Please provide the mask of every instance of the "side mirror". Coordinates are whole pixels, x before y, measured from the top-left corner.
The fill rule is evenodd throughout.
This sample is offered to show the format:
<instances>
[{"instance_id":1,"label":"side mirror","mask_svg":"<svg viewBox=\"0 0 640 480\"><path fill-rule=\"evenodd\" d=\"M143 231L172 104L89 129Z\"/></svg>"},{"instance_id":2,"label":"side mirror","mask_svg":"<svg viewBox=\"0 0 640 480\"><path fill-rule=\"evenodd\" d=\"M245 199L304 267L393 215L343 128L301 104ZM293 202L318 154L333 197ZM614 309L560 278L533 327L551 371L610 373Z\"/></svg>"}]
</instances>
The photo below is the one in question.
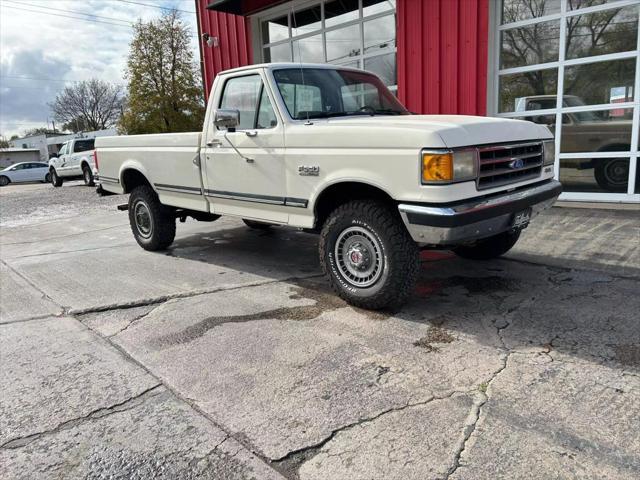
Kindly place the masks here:
<instances>
[{"instance_id":1,"label":"side mirror","mask_svg":"<svg viewBox=\"0 0 640 480\"><path fill-rule=\"evenodd\" d=\"M225 109L219 109L215 111L214 122L215 126L219 128L224 128L228 130L234 129L239 125L240 121L240 114L239 110Z\"/></svg>"}]
</instances>

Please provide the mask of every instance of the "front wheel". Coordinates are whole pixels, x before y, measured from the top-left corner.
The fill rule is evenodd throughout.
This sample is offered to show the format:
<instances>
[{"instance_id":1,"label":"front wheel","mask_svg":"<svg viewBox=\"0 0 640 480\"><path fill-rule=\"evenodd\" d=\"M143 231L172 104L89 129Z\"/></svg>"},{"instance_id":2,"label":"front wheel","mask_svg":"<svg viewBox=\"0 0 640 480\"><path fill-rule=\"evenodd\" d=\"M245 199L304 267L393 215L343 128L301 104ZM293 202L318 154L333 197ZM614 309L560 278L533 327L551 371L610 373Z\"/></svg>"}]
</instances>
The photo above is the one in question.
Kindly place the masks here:
<instances>
[{"instance_id":1,"label":"front wheel","mask_svg":"<svg viewBox=\"0 0 640 480\"><path fill-rule=\"evenodd\" d=\"M133 234L137 242L143 249L151 251L163 250L170 246L175 237L176 229L175 217L171 209L160 203L157 195L153 189L147 185L143 185L135 188L130 195L128 208L130 224Z\"/></svg>"},{"instance_id":2,"label":"front wheel","mask_svg":"<svg viewBox=\"0 0 640 480\"><path fill-rule=\"evenodd\" d=\"M419 266L417 245L410 237L396 211L384 203L367 200L347 202L332 212L322 228L319 247L321 267L337 294L354 306L370 309L379 309L398 306L405 302L408 296L412 292Z\"/></svg>"},{"instance_id":3,"label":"front wheel","mask_svg":"<svg viewBox=\"0 0 640 480\"><path fill-rule=\"evenodd\" d=\"M487 260L499 257L509 251L516 243L520 235L520 231L508 231L477 241L475 244L467 246L460 246L453 249L454 253L463 258L475 260Z\"/></svg>"},{"instance_id":4,"label":"front wheel","mask_svg":"<svg viewBox=\"0 0 640 480\"><path fill-rule=\"evenodd\" d=\"M599 186L604 190L611 192L620 192L625 193L627 190L629 171L629 159L615 158L613 159L607 159L602 161L595 166L594 172L594 176Z\"/></svg>"},{"instance_id":5,"label":"front wheel","mask_svg":"<svg viewBox=\"0 0 640 480\"><path fill-rule=\"evenodd\" d=\"M53 186L56 187L61 187L63 184L63 178L59 177L55 169L50 170L50 180Z\"/></svg>"},{"instance_id":6,"label":"front wheel","mask_svg":"<svg viewBox=\"0 0 640 480\"><path fill-rule=\"evenodd\" d=\"M86 165L85 164L82 168L84 184L87 186L93 186L95 185L93 175L90 168Z\"/></svg>"}]
</instances>

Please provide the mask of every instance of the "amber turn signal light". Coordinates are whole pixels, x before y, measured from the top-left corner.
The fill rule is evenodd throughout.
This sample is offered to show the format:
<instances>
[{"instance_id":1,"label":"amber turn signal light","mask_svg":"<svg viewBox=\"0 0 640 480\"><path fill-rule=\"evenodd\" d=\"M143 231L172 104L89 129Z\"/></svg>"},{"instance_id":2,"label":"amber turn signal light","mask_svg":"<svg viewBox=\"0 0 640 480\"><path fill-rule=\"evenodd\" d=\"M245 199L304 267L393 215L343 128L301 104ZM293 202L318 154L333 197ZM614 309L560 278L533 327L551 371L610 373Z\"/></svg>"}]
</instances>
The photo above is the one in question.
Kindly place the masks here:
<instances>
[{"instance_id":1,"label":"amber turn signal light","mask_svg":"<svg viewBox=\"0 0 640 480\"><path fill-rule=\"evenodd\" d=\"M446 153L423 153L422 158L422 181L425 183L453 181L453 155L450 151Z\"/></svg>"}]
</instances>

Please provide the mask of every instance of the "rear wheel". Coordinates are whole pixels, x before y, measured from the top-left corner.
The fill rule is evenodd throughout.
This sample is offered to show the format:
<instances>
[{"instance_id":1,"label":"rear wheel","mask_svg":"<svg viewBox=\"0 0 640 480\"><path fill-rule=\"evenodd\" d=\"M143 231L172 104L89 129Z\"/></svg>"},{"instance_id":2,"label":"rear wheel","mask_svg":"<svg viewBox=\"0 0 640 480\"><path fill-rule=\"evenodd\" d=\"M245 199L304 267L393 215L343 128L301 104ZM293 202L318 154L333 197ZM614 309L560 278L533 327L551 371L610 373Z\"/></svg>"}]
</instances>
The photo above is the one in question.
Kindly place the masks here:
<instances>
[{"instance_id":1,"label":"rear wheel","mask_svg":"<svg viewBox=\"0 0 640 480\"><path fill-rule=\"evenodd\" d=\"M130 196L128 209L131 229L136 240L143 249L151 251L163 250L170 246L175 237L176 229L175 217L171 209L160 203L157 195L150 186L146 185L135 187Z\"/></svg>"},{"instance_id":2,"label":"rear wheel","mask_svg":"<svg viewBox=\"0 0 640 480\"><path fill-rule=\"evenodd\" d=\"M475 260L487 260L499 257L509 251L516 243L520 235L520 231L513 232L509 231L477 241L475 244L468 246L460 246L453 249L454 253L463 258Z\"/></svg>"},{"instance_id":3,"label":"rear wheel","mask_svg":"<svg viewBox=\"0 0 640 480\"><path fill-rule=\"evenodd\" d=\"M57 175L55 168L50 171L50 180L53 186L56 187L61 187L63 184L63 179Z\"/></svg>"},{"instance_id":4,"label":"rear wheel","mask_svg":"<svg viewBox=\"0 0 640 480\"><path fill-rule=\"evenodd\" d=\"M6 186L10 183L10 179L8 177L4 176L0 176L0 186Z\"/></svg>"},{"instance_id":5,"label":"rear wheel","mask_svg":"<svg viewBox=\"0 0 640 480\"><path fill-rule=\"evenodd\" d=\"M94 180L93 175L89 166L85 164L82 168L84 184L87 186L94 186Z\"/></svg>"},{"instance_id":6,"label":"rear wheel","mask_svg":"<svg viewBox=\"0 0 640 480\"><path fill-rule=\"evenodd\" d=\"M48 173L45 175L44 182L47 183L51 182L51 175L52 174Z\"/></svg>"},{"instance_id":7,"label":"rear wheel","mask_svg":"<svg viewBox=\"0 0 640 480\"><path fill-rule=\"evenodd\" d=\"M245 224L245 225L252 229L261 230L269 230L274 225L268 223L252 220L246 219L242 219Z\"/></svg>"},{"instance_id":8,"label":"rear wheel","mask_svg":"<svg viewBox=\"0 0 640 480\"><path fill-rule=\"evenodd\" d=\"M360 200L346 203L333 211L323 226L320 238L320 261L322 269L337 294L351 304L360 307L370 309L377 309L400 306L412 291L418 270L418 248L409 235L396 211L383 203L370 200Z\"/></svg>"}]
</instances>

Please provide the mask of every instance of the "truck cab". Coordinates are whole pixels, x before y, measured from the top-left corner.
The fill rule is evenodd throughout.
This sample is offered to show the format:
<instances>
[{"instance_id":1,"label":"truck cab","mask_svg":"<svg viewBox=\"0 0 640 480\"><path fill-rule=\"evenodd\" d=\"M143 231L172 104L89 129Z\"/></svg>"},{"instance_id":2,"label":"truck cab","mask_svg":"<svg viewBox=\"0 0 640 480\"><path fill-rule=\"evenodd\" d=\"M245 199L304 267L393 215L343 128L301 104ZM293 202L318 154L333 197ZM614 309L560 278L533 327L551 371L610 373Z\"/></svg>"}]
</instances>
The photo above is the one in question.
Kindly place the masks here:
<instances>
[{"instance_id":1,"label":"truck cab","mask_svg":"<svg viewBox=\"0 0 640 480\"><path fill-rule=\"evenodd\" d=\"M49 170L51 181L54 187L59 187L63 185L64 180L69 180L82 178L87 186L94 186L95 157L95 139L79 138L75 138L64 143L56 156L52 157L49 161Z\"/></svg>"}]
</instances>

